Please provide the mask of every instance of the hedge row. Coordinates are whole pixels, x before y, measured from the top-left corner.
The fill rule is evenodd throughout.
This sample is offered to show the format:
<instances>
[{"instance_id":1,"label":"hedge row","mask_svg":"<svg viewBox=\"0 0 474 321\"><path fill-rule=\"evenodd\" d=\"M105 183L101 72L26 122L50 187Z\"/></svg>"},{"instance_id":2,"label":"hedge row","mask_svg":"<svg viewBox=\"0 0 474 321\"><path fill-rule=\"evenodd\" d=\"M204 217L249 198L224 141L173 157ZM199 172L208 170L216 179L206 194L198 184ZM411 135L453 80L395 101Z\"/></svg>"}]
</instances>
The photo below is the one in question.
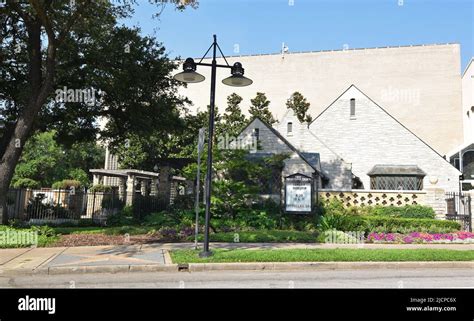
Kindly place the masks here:
<instances>
[{"instance_id":1,"label":"hedge row","mask_svg":"<svg viewBox=\"0 0 474 321\"><path fill-rule=\"evenodd\" d=\"M453 221L430 219L404 218L380 217L374 216L376 217L365 217L366 224L370 227L372 231L378 232L380 230L393 233L421 232L442 233L446 233L458 231L461 229L460 223Z\"/></svg>"},{"instance_id":2,"label":"hedge row","mask_svg":"<svg viewBox=\"0 0 474 321\"><path fill-rule=\"evenodd\" d=\"M405 218L424 218L435 219L435 214L434 209L428 206L416 205L407 205L399 207L395 206L379 206L381 205L370 208L369 213L370 215L383 216Z\"/></svg>"},{"instance_id":3,"label":"hedge row","mask_svg":"<svg viewBox=\"0 0 474 321\"><path fill-rule=\"evenodd\" d=\"M438 233L446 233L458 231L462 228L458 222L453 221L430 219L401 218L378 216L346 216L344 220L344 228L341 230L348 231L363 231L367 233L374 232L399 233L421 232Z\"/></svg>"}]
</instances>

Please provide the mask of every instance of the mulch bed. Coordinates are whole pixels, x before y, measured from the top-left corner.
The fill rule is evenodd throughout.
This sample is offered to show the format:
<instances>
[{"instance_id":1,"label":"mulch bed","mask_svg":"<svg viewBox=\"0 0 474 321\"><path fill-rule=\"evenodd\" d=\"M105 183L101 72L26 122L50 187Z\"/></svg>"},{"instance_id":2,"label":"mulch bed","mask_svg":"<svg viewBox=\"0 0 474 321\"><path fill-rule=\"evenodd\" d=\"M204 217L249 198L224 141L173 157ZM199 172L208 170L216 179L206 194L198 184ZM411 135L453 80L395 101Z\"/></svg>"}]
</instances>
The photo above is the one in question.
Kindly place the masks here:
<instances>
[{"instance_id":1,"label":"mulch bed","mask_svg":"<svg viewBox=\"0 0 474 321\"><path fill-rule=\"evenodd\" d=\"M158 235L150 235L146 234L142 235L132 235L128 237L128 238L122 235L91 234L90 234L71 234L67 235L61 235L59 240L51 246L60 247L90 246L103 245L123 245L142 244L160 242L164 242L169 241L164 239Z\"/></svg>"}]
</instances>

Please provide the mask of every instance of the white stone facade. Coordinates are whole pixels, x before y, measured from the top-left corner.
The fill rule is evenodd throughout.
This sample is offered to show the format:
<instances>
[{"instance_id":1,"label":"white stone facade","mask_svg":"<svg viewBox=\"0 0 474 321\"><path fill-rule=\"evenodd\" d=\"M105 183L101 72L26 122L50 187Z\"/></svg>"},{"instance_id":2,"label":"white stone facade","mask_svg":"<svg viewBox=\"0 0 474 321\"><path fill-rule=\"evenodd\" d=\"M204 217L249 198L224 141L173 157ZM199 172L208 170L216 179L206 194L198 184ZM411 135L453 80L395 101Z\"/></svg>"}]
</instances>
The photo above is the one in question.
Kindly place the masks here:
<instances>
[{"instance_id":1,"label":"white stone facade","mask_svg":"<svg viewBox=\"0 0 474 321\"><path fill-rule=\"evenodd\" d=\"M472 58L469 64L465 70L462 77L462 97L463 111L464 133L464 140L465 144L474 142L474 58Z\"/></svg>"},{"instance_id":2,"label":"white stone facade","mask_svg":"<svg viewBox=\"0 0 474 321\"><path fill-rule=\"evenodd\" d=\"M276 118L281 119L286 111L285 102L293 92L298 91L304 95L311 104L309 114L315 117L339 95L352 84L356 85L397 119L436 150L443 155L463 142L463 132L461 78L460 44L441 44L394 47L353 49L297 53L236 56L227 58L229 64L240 61L245 69L245 75L254 81L251 86L238 88L223 85L220 80L230 75L228 69L218 67L217 74L216 104L222 111L227 104L226 97L235 92L244 98L241 104L242 111L247 114L251 98L255 98L256 92L264 92L271 102L270 109ZM188 108L192 111L205 111L209 101L209 80L179 88L180 94L189 98L194 104ZM198 72L210 80L210 68L198 67ZM225 64L223 59L219 58L218 63Z\"/></svg>"},{"instance_id":3,"label":"white stone facade","mask_svg":"<svg viewBox=\"0 0 474 321\"><path fill-rule=\"evenodd\" d=\"M244 142L250 142L255 132L255 128L259 130L259 146L261 149L256 153L262 152L276 154L288 154L289 157L284 161L285 165L282 173L282 177L285 177L295 173L300 173L311 177L315 173L315 169L304 160L282 139L277 135L263 122L260 119L256 118L243 130L239 136Z\"/></svg>"},{"instance_id":4,"label":"white stone facade","mask_svg":"<svg viewBox=\"0 0 474 321\"><path fill-rule=\"evenodd\" d=\"M274 127L279 134L300 152L308 152L319 153L320 157L321 171L329 180L326 188L350 190L352 185L353 176L359 177L364 189L370 189L370 178L367 173L376 165L417 165L426 175L423 180L423 189L427 191L437 190L454 191L458 189L460 172L432 148L414 134L356 87L352 85L331 104L310 124L300 123L292 112L287 112L281 120ZM254 128L259 128L259 139L262 152L280 153L291 151L284 141L278 137L260 119L256 119L242 132L243 136L252 134ZM350 99L355 99L355 116L350 115ZM292 132L288 132L288 122L292 122Z\"/></svg>"}]
</instances>

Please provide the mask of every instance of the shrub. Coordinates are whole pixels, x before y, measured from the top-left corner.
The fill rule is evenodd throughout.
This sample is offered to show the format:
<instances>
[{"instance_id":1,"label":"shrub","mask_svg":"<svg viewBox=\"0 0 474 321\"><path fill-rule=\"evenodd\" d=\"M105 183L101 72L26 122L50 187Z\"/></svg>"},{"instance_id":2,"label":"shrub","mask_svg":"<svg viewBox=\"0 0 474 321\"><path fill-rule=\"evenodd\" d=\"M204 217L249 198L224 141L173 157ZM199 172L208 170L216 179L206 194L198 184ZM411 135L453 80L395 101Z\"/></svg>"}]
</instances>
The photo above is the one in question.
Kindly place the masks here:
<instances>
[{"instance_id":1,"label":"shrub","mask_svg":"<svg viewBox=\"0 0 474 321\"><path fill-rule=\"evenodd\" d=\"M172 209L183 210L190 210L194 208L195 204L195 196L194 194L191 194L187 195L177 195L173 201Z\"/></svg>"},{"instance_id":2,"label":"shrub","mask_svg":"<svg viewBox=\"0 0 474 321\"><path fill-rule=\"evenodd\" d=\"M89 186L90 182L88 175L83 169L79 168L74 168L70 170L69 173L68 177L72 180L73 180L77 181L81 183L81 186L85 186L83 187Z\"/></svg>"},{"instance_id":3,"label":"shrub","mask_svg":"<svg viewBox=\"0 0 474 321\"><path fill-rule=\"evenodd\" d=\"M144 225L150 226L165 227L173 226L177 224L178 222L175 215L167 211L161 211L161 212L149 214L144 219Z\"/></svg>"},{"instance_id":4,"label":"shrub","mask_svg":"<svg viewBox=\"0 0 474 321\"><path fill-rule=\"evenodd\" d=\"M23 188L38 189L41 187L39 182L35 180L28 178L21 178L15 181L13 185L14 188Z\"/></svg>"},{"instance_id":5,"label":"shrub","mask_svg":"<svg viewBox=\"0 0 474 321\"><path fill-rule=\"evenodd\" d=\"M38 236L51 237L57 236L56 235L56 233L54 229L53 228L46 225L42 225L44 226L33 226L31 227L31 231L39 233L38 234Z\"/></svg>"},{"instance_id":6,"label":"shrub","mask_svg":"<svg viewBox=\"0 0 474 321\"><path fill-rule=\"evenodd\" d=\"M271 212L267 210L263 209L251 209L249 210L242 210L237 213L237 222L241 222L242 227L248 227L258 229L272 229L276 228L277 224L277 220L275 216L271 214Z\"/></svg>"},{"instance_id":7,"label":"shrub","mask_svg":"<svg viewBox=\"0 0 474 321\"><path fill-rule=\"evenodd\" d=\"M347 210L344 206L343 202L335 198L333 198L328 201L323 201L320 206L321 208L321 213L323 216L326 215L339 215L348 214Z\"/></svg>"},{"instance_id":8,"label":"shrub","mask_svg":"<svg viewBox=\"0 0 474 321\"><path fill-rule=\"evenodd\" d=\"M223 242L236 243L240 242L245 243L252 243L256 242L260 243L285 242L296 242L313 243L317 242L318 234L313 232L292 231L276 230L259 230L257 231L230 232L214 233L210 234L210 241L215 242ZM202 241L204 236L200 233L198 236L198 240ZM194 236L192 236L187 238L188 241L194 240Z\"/></svg>"},{"instance_id":9,"label":"shrub","mask_svg":"<svg viewBox=\"0 0 474 321\"><path fill-rule=\"evenodd\" d=\"M350 222L350 218L348 215L342 214L326 214L320 218L319 225L318 225L322 231L333 230L340 230L338 231L346 230L344 231L352 230L349 228Z\"/></svg>"},{"instance_id":10,"label":"shrub","mask_svg":"<svg viewBox=\"0 0 474 321\"><path fill-rule=\"evenodd\" d=\"M52 184L52 188L55 189L68 189L72 187L76 188L76 189L81 187L82 183L80 181L74 180L61 180L63 181L59 181Z\"/></svg>"},{"instance_id":11,"label":"shrub","mask_svg":"<svg viewBox=\"0 0 474 321\"><path fill-rule=\"evenodd\" d=\"M119 226L132 225L136 223L135 219L134 219L132 210L130 206L125 206L121 211L115 214L114 214L107 218L107 225L112 226Z\"/></svg>"},{"instance_id":12,"label":"shrub","mask_svg":"<svg viewBox=\"0 0 474 321\"><path fill-rule=\"evenodd\" d=\"M419 205L406 205L401 207L389 206L385 207L383 206L378 206L372 207L369 213L370 215L383 216L395 217L406 218L424 218L435 219L435 212L431 207Z\"/></svg>"},{"instance_id":13,"label":"shrub","mask_svg":"<svg viewBox=\"0 0 474 321\"><path fill-rule=\"evenodd\" d=\"M352 233L346 233L342 231L334 230L326 230L318 236L318 242L323 243L349 244L352 244L363 243L363 235L359 236L355 235L352 235Z\"/></svg>"},{"instance_id":14,"label":"shrub","mask_svg":"<svg viewBox=\"0 0 474 321\"><path fill-rule=\"evenodd\" d=\"M430 219L402 218L378 216L346 216L344 222L344 227L339 229L345 231L363 231L367 233L374 232L397 233L423 232L436 233L446 233L458 231L461 227L458 222L442 220Z\"/></svg>"}]
</instances>

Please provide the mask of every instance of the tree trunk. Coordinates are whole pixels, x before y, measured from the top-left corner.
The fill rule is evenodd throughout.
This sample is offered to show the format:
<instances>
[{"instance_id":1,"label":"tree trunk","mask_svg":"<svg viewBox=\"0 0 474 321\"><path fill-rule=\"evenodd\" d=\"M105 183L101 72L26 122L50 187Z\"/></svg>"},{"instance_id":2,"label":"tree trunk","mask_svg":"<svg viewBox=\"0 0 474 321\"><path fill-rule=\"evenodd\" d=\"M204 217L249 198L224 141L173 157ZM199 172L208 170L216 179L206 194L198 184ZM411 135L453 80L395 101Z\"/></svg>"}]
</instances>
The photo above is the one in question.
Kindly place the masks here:
<instances>
[{"instance_id":1,"label":"tree trunk","mask_svg":"<svg viewBox=\"0 0 474 321\"><path fill-rule=\"evenodd\" d=\"M46 69L46 73L43 80L42 65L41 42L41 25L36 21L31 21L28 26L28 49L30 62L29 65L29 84L28 89L30 97L25 107L21 113L15 125L15 127L3 154L0 159L0 207L1 223L4 224L8 222L6 202L7 195L16 165L20 158L25 143L33 129L34 121L52 90L54 71L56 48L54 42L49 41L47 50Z\"/></svg>"}]
</instances>

